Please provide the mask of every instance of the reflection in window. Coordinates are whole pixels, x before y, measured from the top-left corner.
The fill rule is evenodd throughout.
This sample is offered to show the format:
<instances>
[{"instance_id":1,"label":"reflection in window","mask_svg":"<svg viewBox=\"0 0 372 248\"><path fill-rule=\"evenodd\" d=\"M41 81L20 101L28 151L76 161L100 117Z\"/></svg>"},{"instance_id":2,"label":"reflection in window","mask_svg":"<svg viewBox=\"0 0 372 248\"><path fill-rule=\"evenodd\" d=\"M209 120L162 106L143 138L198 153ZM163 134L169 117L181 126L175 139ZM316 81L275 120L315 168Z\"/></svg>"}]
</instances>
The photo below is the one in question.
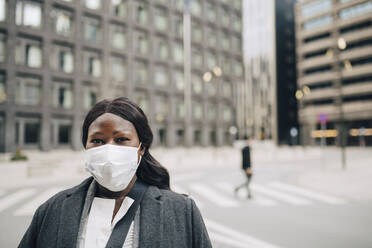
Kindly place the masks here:
<instances>
[{"instance_id":1,"label":"reflection in window","mask_svg":"<svg viewBox=\"0 0 372 248\"><path fill-rule=\"evenodd\" d=\"M125 63L124 58L123 58L116 56L112 56L111 59L111 77L112 79L117 81L121 81L125 79Z\"/></svg>"},{"instance_id":2,"label":"reflection in window","mask_svg":"<svg viewBox=\"0 0 372 248\"><path fill-rule=\"evenodd\" d=\"M0 63L5 62L6 56L6 38L4 34L2 33L0 33Z\"/></svg>"},{"instance_id":3,"label":"reflection in window","mask_svg":"<svg viewBox=\"0 0 372 248\"><path fill-rule=\"evenodd\" d=\"M302 16L307 17L309 17L315 15L319 13L324 12L331 9L332 7L332 1L330 0L319 0L305 5L302 7L301 12Z\"/></svg>"},{"instance_id":4,"label":"reflection in window","mask_svg":"<svg viewBox=\"0 0 372 248\"><path fill-rule=\"evenodd\" d=\"M148 81L148 68L147 63L146 63L142 61L136 61L135 64L135 83L138 84L146 84Z\"/></svg>"},{"instance_id":5,"label":"reflection in window","mask_svg":"<svg viewBox=\"0 0 372 248\"><path fill-rule=\"evenodd\" d=\"M111 30L111 37L112 47L118 49L125 49L126 47L126 38L125 29L123 26L114 24L111 24L110 28Z\"/></svg>"},{"instance_id":6,"label":"reflection in window","mask_svg":"<svg viewBox=\"0 0 372 248\"><path fill-rule=\"evenodd\" d=\"M7 96L6 92L6 88L5 75L4 74L0 74L0 103L4 102L6 100Z\"/></svg>"},{"instance_id":7,"label":"reflection in window","mask_svg":"<svg viewBox=\"0 0 372 248\"><path fill-rule=\"evenodd\" d=\"M173 48L173 52L174 60L177 64L178 63L182 64L184 59L183 56L183 48L182 44L178 43L175 43Z\"/></svg>"},{"instance_id":8,"label":"reflection in window","mask_svg":"<svg viewBox=\"0 0 372 248\"><path fill-rule=\"evenodd\" d=\"M321 27L332 23L333 21L333 19L331 15L325 15L320 17L312 19L308 21L303 24L303 28L304 30L308 30Z\"/></svg>"},{"instance_id":9,"label":"reflection in window","mask_svg":"<svg viewBox=\"0 0 372 248\"><path fill-rule=\"evenodd\" d=\"M25 65L32 68L40 68L42 65L42 55L41 44L40 42L36 40L26 39L17 39L16 51L15 52L16 58L16 63L20 65Z\"/></svg>"},{"instance_id":10,"label":"reflection in window","mask_svg":"<svg viewBox=\"0 0 372 248\"><path fill-rule=\"evenodd\" d=\"M72 88L71 83L65 82L56 82L54 83L53 96L53 106L58 108L71 109L72 107L73 101Z\"/></svg>"},{"instance_id":11,"label":"reflection in window","mask_svg":"<svg viewBox=\"0 0 372 248\"><path fill-rule=\"evenodd\" d=\"M6 19L7 11L6 12L7 8L7 4L6 0L0 0L0 22L3 21L7 20Z\"/></svg>"},{"instance_id":12,"label":"reflection in window","mask_svg":"<svg viewBox=\"0 0 372 248\"><path fill-rule=\"evenodd\" d=\"M25 1L18 1L16 7L16 24L39 29L41 27L42 19L42 15L41 4L37 2Z\"/></svg>"},{"instance_id":13,"label":"reflection in window","mask_svg":"<svg viewBox=\"0 0 372 248\"><path fill-rule=\"evenodd\" d=\"M101 33L100 20L98 19L89 17L85 17L84 24L84 34L85 40L93 42L96 42L100 40L101 38Z\"/></svg>"},{"instance_id":14,"label":"reflection in window","mask_svg":"<svg viewBox=\"0 0 372 248\"><path fill-rule=\"evenodd\" d=\"M155 75L154 82L156 86L164 87L164 86L168 85L168 75L167 70L165 66L159 66L161 65L157 66L156 65L155 71Z\"/></svg>"},{"instance_id":15,"label":"reflection in window","mask_svg":"<svg viewBox=\"0 0 372 248\"><path fill-rule=\"evenodd\" d=\"M101 8L101 0L85 0L85 6L90 9L96 10Z\"/></svg>"},{"instance_id":16,"label":"reflection in window","mask_svg":"<svg viewBox=\"0 0 372 248\"><path fill-rule=\"evenodd\" d=\"M145 3L139 1L135 1L137 2L136 6L135 11L136 22L143 25L146 25L148 21L148 8Z\"/></svg>"},{"instance_id":17,"label":"reflection in window","mask_svg":"<svg viewBox=\"0 0 372 248\"><path fill-rule=\"evenodd\" d=\"M174 82L177 90L182 91L184 90L184 75L182 71L179 71L177 69L174 73Z\"/></svg>"},{"instance_id":18,"label":"reflection in window","mask_svg":"<svg viewBox=\"0 0 372 248\"><path fill-rule=\"evenodd\" d=\"M156 29L162 31L166 31L168 28L168 23L166 10L162 8L156 8L155 11L154 21L154 25Z\"/></svg>"},{"instance_id":19,"label":"reflection in window","mask_svg":"<svg viewBox=\"0 0 372 248\"><path fill-rule=\"evenodd\" d=\"M23 77L18 77L16 80L16 95L15 100L16 104L23 105L29 105L33 106L41 104L40 103L41 97L41 83L40 79L35 78Z\"/></svg>"},{"instance_id":20,"label":"reflection in window","mask_svg":"<svg viewBox=\"0 0 372 248\"><path fill-rule=\"evenodd\" d=\"M340 18L343 19L347 19L362 15L367 13L372 12L372 1L369 1L364 3L356 5L353 6L345 9L342 9L339 13Z\"/></svg>"},{"instance_id":21,"label":"reflection in window","mask_svg":"<svg viewBox=\"0 0 372 248\"><path fill-rule=\"evenodd\" d=\"M59 35L65 36L67 37L71 36L72 32L72 14L66 11L58 10L54 10L55 18L55 32Z\"/></svg>"},{"instance_id":22,"label":"reflection in window","mask_svg":"<svg viewBox=\"0 0 372 248\"><path fill-rule=\"evenodd\" d=\"M115 16L125 18L127 14L128 3L127 0L111 0L112 10L112 11Z\"/></svg>"}]
</instances>

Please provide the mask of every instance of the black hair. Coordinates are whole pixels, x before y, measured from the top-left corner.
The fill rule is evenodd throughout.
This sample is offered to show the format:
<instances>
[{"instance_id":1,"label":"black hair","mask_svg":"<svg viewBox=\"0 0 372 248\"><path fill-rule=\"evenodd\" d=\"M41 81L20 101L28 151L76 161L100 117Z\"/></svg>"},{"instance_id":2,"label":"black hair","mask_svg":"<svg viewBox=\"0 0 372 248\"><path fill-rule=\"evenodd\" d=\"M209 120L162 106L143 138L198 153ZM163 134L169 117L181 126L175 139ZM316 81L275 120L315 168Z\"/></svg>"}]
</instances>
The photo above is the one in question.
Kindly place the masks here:
<instances>
[{"instance_id":1,"label":"black hair","mask_svg":"<svg viewBox=\"0 0 372 248\"><path fill-rule=\"evenodd\" d=\"M138 178L147 184L156 186L161 189L171 189L169 184L170 178L167 169L160 164L149 152L153 139L153 135L146 116L140 107L125 97L120 97L113 100L102 100L94 105L85 118L82 129L82 142L84 147L86 147L89 125L100 116L106 113L112 113L132 123L136 130L144 152L139 166L136 173Z\"/></svg>"}]
</instances>

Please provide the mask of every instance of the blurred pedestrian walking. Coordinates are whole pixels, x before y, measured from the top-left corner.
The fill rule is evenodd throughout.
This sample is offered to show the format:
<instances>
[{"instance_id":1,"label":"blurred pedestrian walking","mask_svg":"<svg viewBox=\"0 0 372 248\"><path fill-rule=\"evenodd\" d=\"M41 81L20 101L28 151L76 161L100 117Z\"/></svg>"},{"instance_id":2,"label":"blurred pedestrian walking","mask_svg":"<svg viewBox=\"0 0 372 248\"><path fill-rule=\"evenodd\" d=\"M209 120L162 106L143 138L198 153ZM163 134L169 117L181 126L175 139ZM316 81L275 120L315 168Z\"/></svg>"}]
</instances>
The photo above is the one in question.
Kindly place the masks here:
<instances>
[{"instance_id":1,"label":"blurred pedestrian walking","mask_svg":"<svg viewBox=\"0 0 372 248\"><path fill-rule=\"evenodd\" d=\"M248 199L252 198L252 196L250 188L250 184L252 176L251 161L251 150L249 144L250 144L250 140L248 137L244 146L242 149L242 169L244 172L246 177L246 181L240 185L235 188L234 193L237 194L240 189L245 187L247 190L247 197Z\"/></svg>"}]
</instances>

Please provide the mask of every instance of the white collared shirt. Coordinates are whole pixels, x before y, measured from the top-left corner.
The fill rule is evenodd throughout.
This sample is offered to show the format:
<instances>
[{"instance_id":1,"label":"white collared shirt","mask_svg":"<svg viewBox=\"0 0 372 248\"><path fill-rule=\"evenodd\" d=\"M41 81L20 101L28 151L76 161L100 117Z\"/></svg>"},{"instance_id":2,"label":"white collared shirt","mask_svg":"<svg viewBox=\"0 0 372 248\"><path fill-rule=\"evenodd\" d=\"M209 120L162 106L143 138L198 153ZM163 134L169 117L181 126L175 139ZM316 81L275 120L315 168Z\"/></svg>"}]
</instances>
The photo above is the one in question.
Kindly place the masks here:
<instances>
[{"instance_id":1,"label":"white collared shirt","mask_svg":"<svg viewBox=\"0 0 372 248\"><path fill-rule=\"evenodd\" d=\"M88 219L85 229L85 234L82 241L84 245L81 247L88 248L105 248L111 234L116 224L127 212L130 207L134 201L133 199L127 196L125 197L119 210L115 216L112 222L111 222L114 209L115 205L115 199L110 199L95 197L92 203ZM133 248L134 235L133 220L122 248Z\"/></svg>"}]
</instances>

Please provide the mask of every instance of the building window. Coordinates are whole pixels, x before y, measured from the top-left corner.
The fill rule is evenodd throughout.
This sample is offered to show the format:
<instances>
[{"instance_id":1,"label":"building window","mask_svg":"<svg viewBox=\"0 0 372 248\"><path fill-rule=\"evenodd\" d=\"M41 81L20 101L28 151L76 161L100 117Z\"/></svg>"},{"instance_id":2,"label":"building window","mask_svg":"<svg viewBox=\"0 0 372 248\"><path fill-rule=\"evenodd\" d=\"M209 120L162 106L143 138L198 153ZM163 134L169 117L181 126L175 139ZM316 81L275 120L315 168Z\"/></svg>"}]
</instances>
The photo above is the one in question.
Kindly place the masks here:
<instances>
[{"instance_id":1,"label":"building window","mask_svg":"<svg viewBox=\"0 0 372 248\"><path fill-rule=\"evenodd\" d=\"M215 54L211 52L207 52L206 55L206 64L209 69L213 69L217 64L217 59Z\"/></svg>"},{"instance_id":2,"label":"building window","mask_svg":"<svg viewBox=\"0 0 372 248\"><path fill-rule=\"evenodd\" d=\"M301 15L304 17L309 17L331 9L332 7L332 0L320 0L304 5L301 10Z\"/></svg>"},{"instance_id":3,"label":"building window","mask_svg":"<svg viewBox=\"0 0 372 248\"><path fill-rule=\"evenodd\" d=\"M123 50L126 49L127 44L126 39L126 34L125 27L121 25L113 24L110 25L111 33L111 37L112 47L114 48Z\"/></svg>"},{"instance_id":4,"label":"building window","mask_svg":"<svg viewBox=\"0 0 372 248\"><path fill-rule=\"evenodd\" d=\"M230 122L232 119L232 111L230 107L225 105L223 105L223 113L222 111L223 116L223 120L226 122Z\"/></svg>"},{"instance_id":5,"label":"building window","mask_svg":"<svg viewBox=\"0 0 372 248\"><path fill-rule=\"evenodd\" d=\"M178 16L174 16L174 18L173 33L174 33L176 37L181 38L183 37L183 20L182 16L176 15Z\"/></svg>"},{"instance_id":6,"label":"building window","mask_svg":"<svg viewBox=\"0 0 372 248\"><path fill-rule=\"evenodd\" d=\"M64 46L54 45L52 49L52 55L53 53L51 64L53 69L63 72L68 73L72 73L74 70L74 56L71 47Z\"/></svg>"},{"instance_id":7,"label":"building window","mask_svg":"<svg viewBox=\"0 0 372 248\"><path fill-rule=\"evenodd\" d=\"M224 27L229 27L230 19L229 21L229 16L230 16L229 12L226 7L222 7L221 10L221 22Z\"/></svg>"},{"instance_id":8,"label":"building window","mask_svg":"<svg viewBox=\"0 0 372 248\"><path fill-rule=\"evenodd\" d=\"M40 123L29 122L25 122L27 123L24 123L24 143L27 145L39 144L40 130Z\"/></svg>"},{"instance_id":9,"label":"building window","mask_svg":"<svg viewBox=\"0 0 372 248\"><path fill-rule=\"evenodd\" d=\"M320 17L312 19L311 20L306 22L303 24L303 28L304 30L308 30L318 28L331 24L333 21L333 19L331 15L325 15Z\"/></svg>"},{"instance_id":10,"label":"building window","mask_svg":"<svg viewBox=\"0 0 372 248\"><path fill-rule=\"evenodd\" d=\"M135 83L138 84L146 84L148 81L148 66L146 62L140 61L135 61Z\"/></svg>"},{"instance_id":11,"label":"building window","mask_svg":"<svg viewBox=\"0 0 372 248\"><path fill-rule=\"evenodd\" d=\"M227 82L225 81L222 86L223 86L222 91L224 97L228 99L232 99L232 86L230 82Z\"/></svg>"},{"instance_id":12,"label":"building window","mask_svg":"<svg viewBox=\"0 0 372 248\"><path fill-rule=\"evenodd\" d=\"M181 119L183 119L185 116L185 112L184 101L181 99L177 99L176 102L176 118Z\"/></svg>"},{"instance_id":13,"label":"building window","mask_svg":"<svg viewBox=\"0 0 372 248\"><path fill-rule=\"evenodd\" d=\"M111 0L112 12L115 16L123 18L126 18L127 14L128 6L128 1L126 0Z\"/></svg>"},{"instance_id":14,"label":"building window","mask_svg":"<svg viewBox=\"0 0 372 248\"><path fill-rule=\"evenodd\" d=\"M191 28L191 38L193 42L201 43L202 41L203 35L201 25L198 23L192 23Z\"/></svg>"},{"instance_id":15,"label":"building window","mask_svg":"<svg viewBox=\"0 0 372 248\"><path fill-rule=\"evenodd\" d=\"M208 95L211 97L213 97L217 95L217 83L215 82L209 81L211 82L206 83Z\"/></svg>"},{"instance_id":16,"label":"building window","mask_svg":"<svg viewBox=\"0 0 372 248\"><path fill-rule=\"evenodd\" d=\"M216 4L214 2L208 1L206 3L206 10L207 20L213 23L215 23L217 20L217 13Z\"/></svg>"},{"instance_id":17,"label":"building window","mask_svg":"<svg viewBox=\"0 0 372 248\"><path fill-rule=\"evenodd\" d=\"M183 91L184 89L184 75L182 71L176 70L175 69L173 76L174 74L174 80L173 80L175 84L177 90L179 91Z\"/></svg>"},{"instance_id":18,"label":"building window","mask_svg":"<svg viewBox=\"0 0 372 248\"><path fill-rule=\"evenodd\" d=\"M173 2L174 8L180 11L183 11L184 7L184 0L173 0Z\"/></svg>"},{"instance_id":19,"label":"building window","mask_svg":"<svg viewBox=\"0 0 372 248\"><path fill-rule=\"evenodd\" d=\"M135 39L136 51L140 54L145 55L148 53L149 47L149 42L148 35L146 32L140 31L136 31L135 35Z\"/></svg>"},{"instance_id":20,"label":"building window","mask_svg":"<svg viewBox=\"0 0 372 248\"><path fill-rule=\"evenodd\" d=\"M240 33L242 29L241 17L238 15L234 14L232 17L232 24L233 28L235 31Z\"/></svg>"},{"instance_id":21,"label":"building window","mask_svg":"<svg viewBox=\"0 0 372 248\"><path fill-rule=\"evenodd\" d=\"M202 93L203 89L203 85L202 81L201 76L196 74L192 74L192 89L195 94L200 95Z\"/></svg>"},{"instance_id":22,"label":"building window","mask_svg":"<svg viewBox=\"0 0 372 248\"><path fill-rule=\"evenodd\" d=\"M0 34L0 63L5 62L6 58L6 38L5 34L1 33Z\"/></svg>"},{"instance_id":23,"label":"building window","mask_svg":"<svg viewBox=\"0 0 372 248\"><path fill-rule=\"evenodd\" d=\"M6 20L7 12L7 1L5 0L0 0L0 22L4 21Z\"/></svg>"},{"instance_id":24,"label":"building window","mask_svg":"<svg viewBox=\"0 0 372 248\"><path fill-rule=\"evenodd\" d=\"M61 145L66 145L70 144L70 140L71 134L72 126L68 124L59 124L58 127L58 144Z\"/></svg>"},{"instance_id":25,"label":"building window","mask_svg":"<svg viewBox=\"0 0 372 248\"><path fill-rule=\"evenodd\" d=\"M240 10L242 9L242 0L233 0L233 4L235 9Z\"/></svg>"},{"instance_id":26,"label":"building window","mask_svg":"<svg viewBox=\"0 0 372 248\"><path fill-rule=\"evenodd\" d=\"M226 31L222 31L221 34L221 44L223 49L225 50L229 50L230 48L230 44L229 35Z\"/></svg>"},{"instance_id":27,"label":"building window","mask_svg":"<svg viewBox=\"0 0 372 248\"><path fill-rule=\"evenodd\" d=\"M156 47L155 53L156 53L157 58L164 60L168 58L168 44L166 38L162 37L155 37Z\"/></svg>"},{"instance_id":28,"label":"building window","mask_svg":"<svg viewBox=\"0 0 372 248\"><path fill-rule=\"evenodd\" d=\"M345 9L342 9L339 13L339 17L342 19L347 19L362 15L367 13L372 12L372 1L366 1L368 2L361 3Z\"/></svg>"},{"instance_id":29,"label":"building window","mask_svg":"<svg viewBox=\"0 0 372 248\"><path fill-rule=\"evenodd\" d=\"M2 103L6 100L7 96L6 91L6 81L5 76L4 74L0 74L0 103Z\"/></svg>"},{"instance_id":30,"label":"building window","mask_svg":"<svg viewBox=\"0 0 372 248\"><path fill-rule=\"evenodd\" d=\"M193 46L192 49L191 62L193 66L197 68L201 68L203 63L202 55L202 51L201 48Z\"/></svg>"},{"instance_id":31,"label":"building window","mask_svg":"<svg viewBox=\"0 0 372 248\"><path fill-rule=\"evenodd\" d=\"M101 8L101 0L85 0L85 7L93 10L97 10Z\"/></svg>"},{"instance_id":32,"label":"building window","mask_svg":"<svg viewBox=\"0 0 372 248\"><path fill-rule=\"evenodd\" d=\"M232 50L238 53L242 52L242 45L240 37L238 37L234 35L232 37L231 35Z\"/></svg>"},{"instance_id":33,"label":"building window","mask_svg":"<svg viewBox=\"0 0 372 248\"><path fill-rule=\"evenodd\" d=\"M17 41L15 55L16 64L21 65L25 65L32 68L40 68L42 65L42 56L41 43L40 41L23 38L17 38Z\"/></svg>"},{"instance_id":34,"label":"building window","mask_svg":"<svg viewBox=\"0 0 372 248\"><path fill-rule=\"evenodd\" d=\"M166 118L168 114L168 107L167 97L165 96L156 96L155 107L155 116L157 121L159 122L163 122Z\"/></svg>"},{"instance_id":35,"label":"building window","mask_svg":"<svg viewBox=\"0 0 372 248\"><path fill-rule=\"evenodd\" d=\"M173 52L174 60L176 63L183 64L184 60L183 55L183 48L182 44L178 43L175 43L173 48Z\"/></svg>"},{"instance_id":36,"label":"building window","mask_svg":"<svg viewBox=\"0 0 372 248\"><path fill-rule=\"evenodd\" d=\"M168 71L166 67L162 65L157 65L155 68L154 82L156 86L163 87L168 85L169 76Z\"/></svg>"},{"instance_id":37,"label":"building window","mask_svg":"<svg viewBox=\"0 0 372 248\"><path fill-rule=\"evenodd\" d=\"M221 57L222 70L224 74L225 72L227 75L230 71L230 59L227 55L224 55L222 56Z\"/></svg>"},{"instance_id":38,"label":"building window","mask_svg":"<svg viewBox=\"0 0 372 248\"><path fill-rule=\"evenodd\" d=\"M33 1L30 1L24 0L22 1L18 1L16 7L16 24L38 29L40 29L42 24L42 14L41 3Z\"/></svg>"},{"instance_id":39,"label":"building window","mask_svg":"<svg viewBox=\"0 0 372 248\"><path fill-rule=\"evenodd\" d=\"M88 109L92 108L97 101L97 97L95 89L94 91L90 86L84 86L83 94L84 94L83 98L84 102L83 105L84 105L84 109L88 110Z\"/></svg>"},{"instance_id":40,"label":"building window","mask_svg":"<svg viewBox=\"0 0 372 248\"><path fill-rule=\"evenodd\" d=\"M161 8L155 8L154 19L154 25L157 30L162 31L166 31L168 28L168 22L167 13L165 9Z\"/></svg>"},{"instance_id":41,"label":"building window","mask_svg":"<svg viewBox=\"0 0 372 248\"><path fill-rule=\"evenodd\" d=\"M147 92L139 91L135 93L136 97L135 97L137 105L144 111L142 112L148 113L149 109L149 106L148 97L146 93Z\"/></svg>"},{"instance_id":42,"label":"building window","mask_svg":"<svg viewBox=\"0 0 372 248\"><path fill-rule=\"evenodd\" d=\"M241 62L237 60L236 59L233 63L233 72L236 77L242 77L243 75L243 66Z\"/></svg>"},{"instance_id":43,"label":"building window","mask_svg":"<svg viewBox=\"0 0 372 248\"><path fill-rule=\"evenodd\" d=\"M201 16L202 12L202 10L201 1L199 0L193 0L191 1L190 10L191 14L195 15L196 16Z\"/></svg>"},{"instance_id":44,"label":"building window","mask_svg":"<svg viewBox=\"0 0 372 248\"><path fill-rule=\"evenodd\" d=\"M217 117L217 110L216 105L217 107L216 103L210 103L208 107L208 120L211 121L216 121Z\"/></svg>"},{"instance_id":45,"label":"building window","mask_svg":"<svg viewBox=\"0 0 372 248\"><path fill-rule=\"evenodd\" d=\"M207 42L208 46L212 47L216 47L217 43L217 31L215 29L208 27L207 26L206 32L207 38Z\"/></svg>"},{"instance_id":46,"label":"building window","mask_svg":"<svg viewBox=\"0 0 372 248\"><path fill-rule=\"evenodd\" d=\"M99 19L90 17L84 17L84 37L86 41L95 42L100 41L101 39L101 23Z\"/></svg>"},{"instance_id":47,"label":"building window","mask_svg":"<svg viewBox=\"0 0 372 248\"><path fill-rule=\"evenodd\" d=\"M199 102L193 102L192 106L193 118L196 120L201 120L202 118L203 112L202 108L202 104Z\"/></svg>"},{"instance_id":48,"label":"building window","mask_svg":"<svg viewBox=\"0 0 372 248\"><path fill-rule=\"evenodd\" d=\"M54 82L53 87L53 96L52 100L53 102L53 106L57 108L71 109L73 104L73 96L71 83L67 82Z\"/></svg>"},{"instance_id":49,"label":"building window","mask_svg":"<svg viewBox=\"0 0 372 248\"><path fill-rule=\"evenodd\" d=\"M84 62L85 74L91 76L96 77L100 77L101 75L101 63L100 54L96 52L86 51L84 51Z\"/></svg>"},{"instance_id":50,"label":"building window","mask_svg":"<svg viewBox=\"0 0 372 248\"><path fill-rule=\"evenodd\" d=\"M17 77L16 82L16 95L15 100L16 104L23 105L28 105L35 106L40 104L41 96L41 83L40 79L28 77Z\"/></svg>"},{"instance_id":51,"label":"building window","mask_svg":"<svg viewBox=\"0 0 372 248\"><path fill-rule=\"evenodd\" d=\"M112 56L111 59L111 78L116 81L123 81L125 78L126 71L125 68L125 62L124 58L116 56Z\"/></svg>"},{"instance_id":52,"label":"building window","mask_svg":"<svg viewBox=\"0 0 372 248\"><path fill-rule=\"evenodd\" d=\"M148 21L148 5L141 1L136 1L135 8L135 19L138 24L147 25Z\"/></svg>"},{"instance_id":53,"label":"building window","mask_svg":"<svg viewBox=\"0 0 372 248\"><path fill-rule=\"evenodd\" d=\"M55 32L59 35L66 36L64 37L69 37L72 35L73 27L72 29L73 22L72 17L72 13L68 11L63 10L55 9L53 13L55 15L54 19L55 27Z\"/></svg>"}]
</instances>

